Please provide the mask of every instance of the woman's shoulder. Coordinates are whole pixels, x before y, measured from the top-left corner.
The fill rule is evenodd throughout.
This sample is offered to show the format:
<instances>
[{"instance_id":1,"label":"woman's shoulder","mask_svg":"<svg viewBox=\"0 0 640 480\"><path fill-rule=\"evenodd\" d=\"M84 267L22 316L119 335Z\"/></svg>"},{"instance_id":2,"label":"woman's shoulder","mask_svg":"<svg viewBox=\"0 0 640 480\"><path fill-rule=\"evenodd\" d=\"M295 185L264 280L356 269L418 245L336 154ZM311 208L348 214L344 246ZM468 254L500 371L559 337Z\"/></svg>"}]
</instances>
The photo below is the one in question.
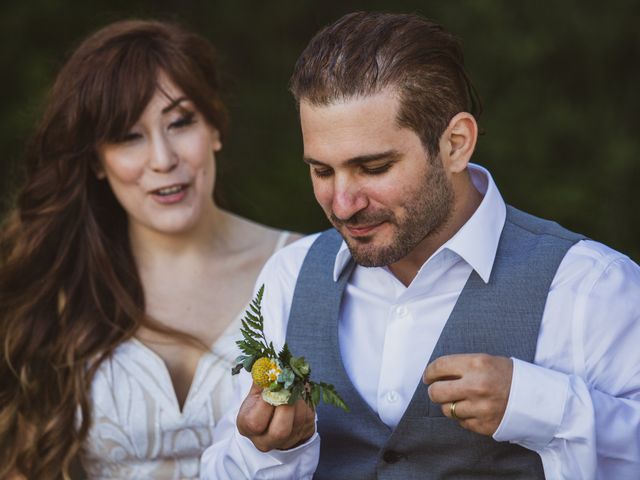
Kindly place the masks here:
<instances>
[{"instance_id":1,"label":"woman's shoulder","mask_svg":"<svg viewBox=\"0 0 640 480\"><path fill-rule=\"evenodd\" d=\"M233 213L226 212L229 220L230 229L237 241L236 245L243 250L254 250L259 251L268 256L285 246L290 244L303 237L303 235L299 233L272 227Z\"/></svg>"},{"instance_id":2,"label":"woman's shoulder","mask_svg":"<svg viewBox=\"0 0 640 480\"><path fill-rule=\"evenodd\" d=\"M288 284L295 281L304 260L310 248L321 233L315 233L307 235L298 236L296 240L276 251L268 260L262 270L261 277L268 278L277 277Z\"/></svg>"}]
</instances>

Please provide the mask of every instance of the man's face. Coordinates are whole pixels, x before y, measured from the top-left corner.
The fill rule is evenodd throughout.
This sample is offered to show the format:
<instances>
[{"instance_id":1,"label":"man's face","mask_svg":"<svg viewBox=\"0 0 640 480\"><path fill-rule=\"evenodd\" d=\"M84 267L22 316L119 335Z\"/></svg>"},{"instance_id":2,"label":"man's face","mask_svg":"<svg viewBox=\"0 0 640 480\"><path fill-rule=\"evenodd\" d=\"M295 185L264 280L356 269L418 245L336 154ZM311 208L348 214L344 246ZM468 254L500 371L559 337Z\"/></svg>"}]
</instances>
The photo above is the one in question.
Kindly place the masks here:
<instances>
[{"instance_id":1,"label":"man's face","mask_svg":"<svg viewBox=\"0 0 640 480\"><path fill-rule=\"evenodd\" d=\"M426 238L443 226L449 217L454 199L453 189L439 158L430 161L418 135L411 130L398 126L396 120L399 102L393 90L385 90L375 95L345 100L325 106L315 106L303 100L299 105L303 137L305 162L309 164L315 196L331 222L344 238L355 261L362 266L380 266L391 265L408 255Z\"/></svg>"}]
</instances>

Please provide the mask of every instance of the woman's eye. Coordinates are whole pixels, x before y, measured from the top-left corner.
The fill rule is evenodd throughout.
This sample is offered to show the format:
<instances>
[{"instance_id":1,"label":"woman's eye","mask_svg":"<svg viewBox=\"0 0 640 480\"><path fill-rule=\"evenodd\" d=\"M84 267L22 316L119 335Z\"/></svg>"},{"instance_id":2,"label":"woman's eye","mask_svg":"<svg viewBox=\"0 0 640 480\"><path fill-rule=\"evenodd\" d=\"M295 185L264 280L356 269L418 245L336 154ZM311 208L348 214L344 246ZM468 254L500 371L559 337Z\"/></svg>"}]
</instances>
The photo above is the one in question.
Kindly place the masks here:
<instances>
[{"instance_id":1,"label":"woman's eye","mask_svg":"<svg viewBox=\"0 0 640 480\"><path fill-rule=\"evenodd\" d=\"M128 132L130 133L127 133L122 137L118 140L118 143L130 143L141 138L141 135L137 133L132 132Z\"/></svg>"},{"instance_id":2,"label":"woman's eye","mask_svg":"<svg viewBox=\"0 0 640 480\"><path fill-rule=\"evenodd\" d=\"M185 113L182 117L175 121L170 124L170 128L181 128L190 125L194 123L194 113L190 112L189 113Z\"/></svg>"}]
</instances>

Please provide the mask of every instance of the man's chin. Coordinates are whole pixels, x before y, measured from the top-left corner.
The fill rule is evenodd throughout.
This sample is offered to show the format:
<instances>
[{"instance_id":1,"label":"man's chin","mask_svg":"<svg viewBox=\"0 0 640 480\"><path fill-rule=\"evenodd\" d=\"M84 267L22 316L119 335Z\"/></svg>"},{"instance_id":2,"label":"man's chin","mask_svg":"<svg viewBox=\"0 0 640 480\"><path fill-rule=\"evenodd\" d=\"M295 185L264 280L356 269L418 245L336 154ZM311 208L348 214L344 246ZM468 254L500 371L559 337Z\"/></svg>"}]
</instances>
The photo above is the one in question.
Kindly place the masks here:
<instances>
[{"instance_id":1,"label":"man's chin","mask_svg":"<svg viewBox=\"0 0 640 480\"><path fill-rule=\"evenodd\" d=\"M345 240L346 242L352 257L358 265L366 267L379 267L387 265L387 253L390 249L374 245L372 237L367 237L368 241L364 241L361 237L356 240L350 238Z\"/></svg>"},{"instance_id":2,"label":"man's chin","mask_svg":"<svg viewBox=\"0 0 640 480\"><path fill-rule=\"evenodd\" d=\"M349 229L344 226L338 227L334 225L345 241L354 260L358 265L366 267L379 267L388 265L396 261L397 253L392 239L386 244L384 237L384 232L376 230L368 235L352 235Z\"/></svg>"},{"instance_id":3,"label":"man's chin","mask_svg":"<svg viewBox=\"0 0 640 480\"><path fill-rule=\"evenodd\" d=\"M353 246L355 249L359 246L372 244L374 241L374 235L358 236L353 236L348 233L340 232L342 236L345 240L349 246Z\"/></svg>"},{"instance_id":4,"label":"man's chin","mask_svg":"<svg viewBox=\"0 0 640 480\"><path fill-rule=\"evenodd\" d=\"M388 263L382 258L374 252L370 252L366 251L350 249L352 257L357 264L364 267L382 267L387 265Z\"/></svg>"}]
</instances>

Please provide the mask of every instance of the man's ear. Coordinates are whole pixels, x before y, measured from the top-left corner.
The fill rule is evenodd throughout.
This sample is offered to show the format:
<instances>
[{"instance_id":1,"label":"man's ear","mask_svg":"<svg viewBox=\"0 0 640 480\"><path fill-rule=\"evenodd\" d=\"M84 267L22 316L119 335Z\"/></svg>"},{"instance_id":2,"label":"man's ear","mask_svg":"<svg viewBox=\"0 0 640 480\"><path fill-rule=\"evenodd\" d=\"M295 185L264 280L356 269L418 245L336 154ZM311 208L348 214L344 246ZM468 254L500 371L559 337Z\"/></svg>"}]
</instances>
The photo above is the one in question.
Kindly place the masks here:
<instances>
[{"instance_id":1,"label":"man's ear","mask_svg":"<svg viewBox=\"0 0 640 480\"><path fill-rule=\"evenodd\" d=\"M478 135L478 127L474 117L469 112L460 112L451 119L440 140L440 152L445 168L451 173L459 173L465 170L469 162L474 151Z\"/></svg>"}]
</instances>

